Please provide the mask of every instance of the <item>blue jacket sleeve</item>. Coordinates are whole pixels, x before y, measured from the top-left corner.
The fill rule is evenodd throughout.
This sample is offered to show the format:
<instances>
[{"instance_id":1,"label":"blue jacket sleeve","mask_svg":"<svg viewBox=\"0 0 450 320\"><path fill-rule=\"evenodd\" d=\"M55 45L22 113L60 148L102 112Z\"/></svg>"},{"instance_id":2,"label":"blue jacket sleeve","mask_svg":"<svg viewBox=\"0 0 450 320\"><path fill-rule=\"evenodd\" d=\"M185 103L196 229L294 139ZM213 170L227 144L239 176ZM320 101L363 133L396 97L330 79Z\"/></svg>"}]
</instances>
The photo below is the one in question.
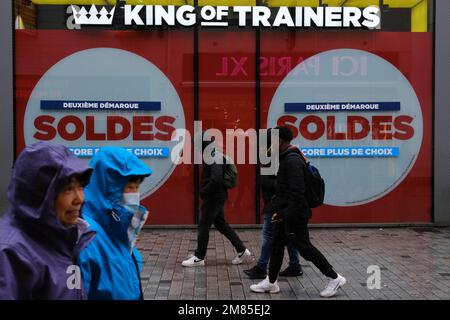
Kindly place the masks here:
<instances>
[{"instance_id":1,"label":"blue jacket sleeve","mask_svg":"<svg viewBox=\"0 0 450 320\"><path fill-rule=\"evenodd\" d=\"M81 253L79 257L78 262L81 272L83 283L83 287L89 299L96 290L95 285L98 281L99 275L99 268L96 261L91 256L88 250L84 249Z\"/></svg>"}]
</instances>

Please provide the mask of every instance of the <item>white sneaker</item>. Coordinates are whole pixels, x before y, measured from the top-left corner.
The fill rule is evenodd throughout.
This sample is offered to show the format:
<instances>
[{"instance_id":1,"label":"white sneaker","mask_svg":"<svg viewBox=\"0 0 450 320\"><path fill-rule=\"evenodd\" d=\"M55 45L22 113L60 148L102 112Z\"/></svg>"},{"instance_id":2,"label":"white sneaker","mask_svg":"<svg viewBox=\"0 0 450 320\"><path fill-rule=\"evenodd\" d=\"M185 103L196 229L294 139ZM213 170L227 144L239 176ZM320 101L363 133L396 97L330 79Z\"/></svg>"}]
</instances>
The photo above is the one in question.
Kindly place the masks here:
<instances>
[{"instance_id":1,"label":"white sneaker","mask_svg":"<svg viewBox=\"0 0 450 320\"><path fill-rule=\"evenodd\" d=\"M278 293L281 291L276 280L274 284L270 283L268 275L266 278L257 284L256 284L250 286L250 290L257 293L263 293L267 292L272 293Z\"/></svg>"},{"instance_id":2,"label":"white sneaker","mask_svg":"<svg viewBox=\"0 0 450 320\"><path fill-rule=\"evenodd\" d=\"M252 255L250 251L247 248L244 252L238 253L236 257L232 260L232 264L235 265L241 264L248 259Z\"/></svg>"},{"instance_id":3,"label":"white sneaker","mask_svg":"<svg viewBox=\"0 0 450 320\"><path fill-rule=\"evenodd\" d=\"M195 256L193 256L182 262L182 266L187 267L191 267L204 266L205 264L204 259L200 259Z\"/></svg>"},{"instance_id":4,"label":"white sneaker","mask_svg":"<svg viewBox=\"0 0 450 320\"><path fill-rule=\"evenodd\" d=\"M327 286L320 294L321 297L329 298L334 296L337 293L338 289L344 285L345 285L346 281L346 279L340 275L338 273L338 277L336 279L332 279Z\"/></svg>"}]
</instances>

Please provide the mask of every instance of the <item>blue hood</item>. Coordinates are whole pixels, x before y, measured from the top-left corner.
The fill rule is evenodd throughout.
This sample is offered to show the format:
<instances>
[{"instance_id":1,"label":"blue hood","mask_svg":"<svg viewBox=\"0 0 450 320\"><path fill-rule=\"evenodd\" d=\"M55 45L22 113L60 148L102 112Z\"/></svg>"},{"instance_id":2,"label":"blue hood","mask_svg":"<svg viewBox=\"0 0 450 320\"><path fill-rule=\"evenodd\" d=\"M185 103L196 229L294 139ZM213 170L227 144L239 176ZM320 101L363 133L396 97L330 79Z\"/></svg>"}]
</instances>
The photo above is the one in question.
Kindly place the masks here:
<instances>
[{"instance_id":1,"label":"blue hood","mask_svg":"<svg viewBox=\"0 0 450 320\"><path fill-rule=\"evenodd\" d=\"M150 168L133 154L124 148L116 147L104 147L94 155L89 165L94 169L89 185L85 190L85 207L84 214L97 222L108 231L113 221L110 213L114 210L122 220L127 220L127 217L121 217L124 211L120 203L124 188L131 176L149 176L152 172ZM125 224L122 229L129 226L126 222L122 221Z\"/></svg>"}]
</instances>

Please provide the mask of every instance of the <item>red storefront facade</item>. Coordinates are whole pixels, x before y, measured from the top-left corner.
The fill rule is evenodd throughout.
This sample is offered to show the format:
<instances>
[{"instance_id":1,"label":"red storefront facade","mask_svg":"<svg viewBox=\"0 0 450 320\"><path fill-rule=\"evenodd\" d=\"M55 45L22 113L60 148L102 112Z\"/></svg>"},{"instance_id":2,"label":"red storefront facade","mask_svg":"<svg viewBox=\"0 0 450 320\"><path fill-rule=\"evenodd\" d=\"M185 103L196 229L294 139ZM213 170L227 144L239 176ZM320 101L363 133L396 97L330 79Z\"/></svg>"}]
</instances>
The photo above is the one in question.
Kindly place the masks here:
<instances>
[{"instance_id":1,"label":"red storefront facade","mask_svg":"<svg viewBox=\"0 0 450 320\"><path fill-rule=\"evenodd\" d=\"M325 62L314 64L314 57L337 49L336 59L347 59L338 52L356 53L369 58L368 71L370 75L372 57L384 62L404 77L413 89L420 108L420 117L411 116L412 136L420 133L417 155L409 144L399 148L412 153L411 160L405 168L399 168L397 158L372 157L359 160L358 165L367 167L366 173L346 179L338 175L339 168L345 168L350 158L329 158L324 166L332 166L324 177L326 182L336 180L331 186L341 185L351 199L357 188L374 189L372 198L349 205L339 202L344 197L329 199L328 204L314 211L312 223L426 223L432 221L433 195L432 191L433 105L433 32L353 31L294 31L286 29L260 29L231 27L227 29L177 28L134 30L15 30L16 152L20 152L28 141L43 140L59 142L64 139L69 147L79 142L83 145L125 145L136 136L137 129L150 146L164 131L164 125L156 126L157 118L173 116L163 103L160 113L151 115L151 122L136 124L132 113L126 116L132 127L126 139L109 139L103 118L96 119L98 113L68 110L53 119L41 116L52 116L51 112L42 109L28 117L26 108L37 108L29 101L34 92L43 100L54 98L72 100L63 93L72 82L55 81L54 92L40 91L39 84L54 67L67 58L81 52L105 48L121 50L144 59L161 71L173 86L183 108L185 129L194 132L194 120L202 121L203 129L216 128L223 132L227 129L262 129L280 124L288 124L303 142L316 147L327 147L327 141L348 141L352 135L338 137L347 131L345 121L353 112L344 113L332 127L328 121L332 115L325 114L323 137L307 137L302 130L302 120L309 116L319 120L319 114L290 113L281 111L275 114L276 121L269 120L278 89L289 75L306 76L322 76ZM196 175L201 171L192 164L181 164L167 171L166 176L142 202L152 212L147 225L192 225L197 221L199 204ZM231 224L255 224L260 222L261 200L258 189L258 172L256 164L239 164L239 185L231 190L225 210L227 218ZM394 138L385 134L385 140L392 140L395 148L395 118L401 111L395 113L385 111L375 115L362 113L358 115L371 121L370 128L374 131L373 119L379 115L392 118L392 123L384 121L382 133L393 132ZM343 84L351 76L347 65L335 82ZM390 173L400 175L388 188L382 186ZM320 131L320 124L310 126L306 124L303 131L314 133ZM112 92L130 90L124 77L121 87L110 88ZM368 135L374 146L383 145L372 132ZM333 86L335 102L344 96ZM171 160L150 158L148 164ZM383 175L382 182L369 178ZM408 130L403 126L399 134L405 134ZM375 90L369 98L377 99ZM322 91L325 80L319 80ZM333 194L334 189L327 189L327 194ZM293 84L292 91L301 90ZM400 93L393 89L392 96ZM311 157L313 163L320 158ZM61 125L64 116L68 120ZM384 190L377 194L378 187Z\"/></svg>"}]
</instances>

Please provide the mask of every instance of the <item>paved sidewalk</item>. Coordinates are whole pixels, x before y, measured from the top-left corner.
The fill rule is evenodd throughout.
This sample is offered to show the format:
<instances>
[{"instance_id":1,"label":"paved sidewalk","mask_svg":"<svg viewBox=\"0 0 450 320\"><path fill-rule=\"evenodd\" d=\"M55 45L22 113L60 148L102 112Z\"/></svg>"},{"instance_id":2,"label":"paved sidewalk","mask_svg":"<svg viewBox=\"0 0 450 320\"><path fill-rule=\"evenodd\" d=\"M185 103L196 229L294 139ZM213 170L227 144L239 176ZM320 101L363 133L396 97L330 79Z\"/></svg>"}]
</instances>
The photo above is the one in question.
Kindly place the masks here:
<instances>
[{"instance_id":1,"label":"paved sidewalk","mask_svg":"<svg viewBox=\"0 0 450 320\"><path fill-rule=\"evenodd\" d=\"M416 228L394 229L311 229L311 241L321 250L338 272L347 278L347 283L334 299L342 300L405 299L450 299L450 228ZM301 259L305 275L299 277L278 279L281 290L280 294L253 294L248 288L258 280L249 280L242 271L254 265L252 263L234 266L230 263L235 255L234 249L226 239L216 230L211 231L205 267L189 268L182 267L181 262L196 249L196 230L144 230L137 244L143 256L144 264L142 278L145 299L201 300L206 299L259 300L270 299L300 300L321 299L318 292L323 289L327 281L313 265ZM261 230L237 229L238 234L255 256L259 256L261 236ZM378 265L381 270L381 289L367 289L368 276L367 268L372 265ZM283 268L288 264L286 253Z\"/></svg>"}]
</instances>

